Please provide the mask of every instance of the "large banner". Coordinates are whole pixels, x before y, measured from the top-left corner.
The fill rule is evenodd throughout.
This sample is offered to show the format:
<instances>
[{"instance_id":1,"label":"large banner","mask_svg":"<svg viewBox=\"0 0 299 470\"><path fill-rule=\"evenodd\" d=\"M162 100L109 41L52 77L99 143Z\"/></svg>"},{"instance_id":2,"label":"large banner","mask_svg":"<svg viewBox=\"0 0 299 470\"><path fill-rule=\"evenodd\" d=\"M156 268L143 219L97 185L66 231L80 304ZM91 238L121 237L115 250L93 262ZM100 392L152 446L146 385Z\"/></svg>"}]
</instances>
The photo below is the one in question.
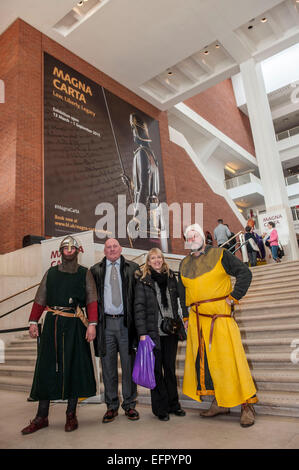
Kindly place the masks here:
<instances>
[{"instance_id":1,"label":"large banner","mask_svg":"<svg viewBox=\"0 0 299 470\"><path fill-rule=\"evenodd\" d=\"M260 229L261 233L267 233L269 236L271 231L268 227L268 222L275 222L275 228L277 231L279 237L279 241L280 241L282 245L287 245L289 242L289 228L288 224L287 215L285 209L274 211L269 211L258 216L259 224Z\"/></svg>"},{"instance_id":2,"label":"large banner","mask_svg":"<svg viewBox=\"0 0 299 470\"><path fill-rule=\"evenodd\" d=\"M86 77L46 53L44 59L44 183L45 205L45 235L57 237L82 231L93 230L95 242L103 243L107 237L117 237L123 246L144 249L148 249L154 245L159 246L165 251L170 251L169 241L164 236L164 221L160 203L165 202L165 190L158 121L154 119L117 97Z\"/></svg>"}]
</instances>

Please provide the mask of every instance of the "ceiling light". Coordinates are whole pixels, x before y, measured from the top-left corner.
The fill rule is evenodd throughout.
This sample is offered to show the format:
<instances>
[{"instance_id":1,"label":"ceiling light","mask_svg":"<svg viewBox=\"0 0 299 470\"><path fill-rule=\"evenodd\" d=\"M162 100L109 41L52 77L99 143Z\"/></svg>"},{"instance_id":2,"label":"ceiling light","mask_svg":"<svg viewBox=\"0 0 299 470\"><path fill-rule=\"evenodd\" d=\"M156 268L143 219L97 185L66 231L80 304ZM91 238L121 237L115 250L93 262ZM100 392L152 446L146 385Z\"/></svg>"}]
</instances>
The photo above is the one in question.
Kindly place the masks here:
<instances>
[{"instance_id":1,"label":"ceiling light","mask_svg":"<svg viewBox=\"0 0 299 470\"><path fill-rule=\"evenodd\" d=\"M235 170L229 166L227 165L225 165L225 169L226 169L230 172L234 174L236 173L236 170Z\"/></svg>"},{"instance_id":2,"label":"ceiling light","mask_svg":"<svg viewBox=\"0 0 299 470\"><path fill-rule=\"evenodd\" d=\"M79 1L77 4L80 8L82 6L84 2L83 1L84 0Z\"/></svg>"},{"instance_id":3,"label":"ceiling light","mask_svg":"<svg viewBox=\"0 0 299 470\"><path fill-rule=\"evenodd\" d=\"M215 47L215 48L219 49L217 48L220 48L220 45L218 44L216 44Z\"/></svg>"},{"instance_id":4,"label":"ceiling light","mask_svg":"<svg viewBox=\"0 0 299 470\"><path fill-rule=\"evenodd\" d=\"M265 17L261 19L261 22L264 23L268 21L266 17Z\"/></svg>"},{"instance_id":5,"label":"ceiling light","mask_svg":"<svg viewBox=\"0 0 299 470\"><path fill-rule=\"evenodd\" d=\"M209 53L208 49L207 51L206 49L204 52L205 55L208 55Z\"/></svg>"},{"instance_id":6,"label":"ceiling light","mask_svg":"<svg viewBox=\"0 0 299 470\"><path fill-rule=\"evenodd\" d=\"M252 29L254 27L251 25L247 27L249 28L247 29Z\"/></svg>"},{"instance_id":7,"label":"ceiling light","mask_svg":"<svg viewBox=\"0 0 299 470\"><path fill-rule=\"evenodd\" d=\"M169 76L173 75L173 72L170 70L168 70L168 74Z\"/></svg>"}]
</instances>

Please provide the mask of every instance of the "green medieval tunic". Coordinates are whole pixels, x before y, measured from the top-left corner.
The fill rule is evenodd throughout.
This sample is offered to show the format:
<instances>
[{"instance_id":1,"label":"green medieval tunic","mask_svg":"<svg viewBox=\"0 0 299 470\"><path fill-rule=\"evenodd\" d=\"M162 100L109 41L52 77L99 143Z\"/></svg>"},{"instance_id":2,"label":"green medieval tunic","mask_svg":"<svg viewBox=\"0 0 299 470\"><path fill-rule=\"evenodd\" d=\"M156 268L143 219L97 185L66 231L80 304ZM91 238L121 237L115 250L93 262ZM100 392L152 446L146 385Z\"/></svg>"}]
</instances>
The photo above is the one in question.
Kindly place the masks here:
<instances>
[{"instance_id":1,"label":"green medieval tunic","mask_svg":"<svg viewBox=\"0 0 299 470\"><path fill-rule=\"evenodd\" d=\"M79 318L65 317L56 315L48 311L45 320L41 336L32 388L30 396L33 400L52 400L94 396L97 392L90 347L85 338L86 328ZM46 274L46 289L45 294L46 305L51 308L60 307L74 307L73 314L78 304L81 308L86 307L86 280L87 268L79 265L77 272L72 273L60 271L57 266L50 268Z\"/></svg>"}]
</instances>

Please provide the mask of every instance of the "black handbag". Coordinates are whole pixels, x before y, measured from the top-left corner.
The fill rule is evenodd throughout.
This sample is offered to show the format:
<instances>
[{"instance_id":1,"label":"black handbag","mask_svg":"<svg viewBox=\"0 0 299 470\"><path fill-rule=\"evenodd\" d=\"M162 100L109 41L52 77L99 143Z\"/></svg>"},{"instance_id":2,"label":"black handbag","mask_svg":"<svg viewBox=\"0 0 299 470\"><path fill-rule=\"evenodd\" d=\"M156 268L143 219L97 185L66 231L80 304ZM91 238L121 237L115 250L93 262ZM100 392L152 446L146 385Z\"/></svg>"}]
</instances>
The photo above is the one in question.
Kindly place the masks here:
<instances>
[{"instance_id":1,"label":"black handbag","mask_svg":"<svg viewBox=\"0 0 299 470\"><path fill-rule=\"evenodd\" d=\"M179 321L177 321L170 317L163 317L160 327L163 332L168 335L177 334L180 327L181 326Z\"/></svg>"},{"instance_id":2,"label":"black handbag","mask_svg":"<svg viewBox=\"0 0 299 470\"><path fill-rule=\"evenodd\" d=\"M168 335L173 335L178 334L180 329L181 329L182 324L180 319L176 320L175 319L171 317L163 316L159 305L160 316L161 314L162 320L162 321L160 325L162 332Z\"/></svg>"},{"instance_id":3,"label":"black handbag","mask_svg":"<svg viewBox=\"0 0 299 470\"><path fill-rule=\"evenodd\" d=\"M280 257L280 259L285 255L283 247L279 244L278 246L278 250L277 253L279 259Z\"/></svg>"}]
</instances>

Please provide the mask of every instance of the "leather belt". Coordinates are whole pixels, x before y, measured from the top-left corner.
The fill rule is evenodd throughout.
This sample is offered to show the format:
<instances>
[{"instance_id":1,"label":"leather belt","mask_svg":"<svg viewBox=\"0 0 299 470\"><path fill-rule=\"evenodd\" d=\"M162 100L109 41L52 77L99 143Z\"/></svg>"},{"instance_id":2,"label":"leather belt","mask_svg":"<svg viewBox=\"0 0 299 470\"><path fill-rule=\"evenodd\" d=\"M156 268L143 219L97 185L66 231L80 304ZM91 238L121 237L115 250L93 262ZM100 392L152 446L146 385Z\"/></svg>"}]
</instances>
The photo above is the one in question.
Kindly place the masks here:
<instances>
[{"instance_id":1,"label":"leather belt","mask_svg":"<svg viewBox=\"0 0 299 470\"><path fill-rule=\"evenodd\" d=\"M199 316L201 316L208 317L212 319L210 330L209 341L209 350L211 350L211 347L213 335L214 325L217 318L224 317L228 317L232 318L233 317L232 312L233 314L233 304L232 306L232 310L231 314L228 315L224 314L217 314L211 315L205 314L198 312L198 308L201 304L205 303L218 301L221 300L228 298L228 295L226 296L210 299L208 299L196 302L191 304L192 307L195 306L196 310L197 327L199 344L199 352L200 350L200 335L199 320Z\"/></svg>"},{"instance_id":2,"label":"leather belt","mask_svg":"<svg viewBox=\"0 0 299 470\"><path fill-rule=\"evenodd\" d=\"M113 314L114 315L109 314L105 314L106 317L115 319L119 318L124 317L124 314L115 315Z\"/></svg>"},{"instance_id":3,"label":"leather belt","mask_svg":"<svg viewBox=\"0 0 299 470\"><path fill-rule=\"evenodd\" d=\"M52 308L50 307L46 307L46 310L50 312L54 315L62 316L72 318L79 318L83 323L86 327L88 327L89 323L82 310L78 305L75 313L71 313L69 312L71 309L67 307L56 307L56 306Z\"/></svg>"}]
</instances>

